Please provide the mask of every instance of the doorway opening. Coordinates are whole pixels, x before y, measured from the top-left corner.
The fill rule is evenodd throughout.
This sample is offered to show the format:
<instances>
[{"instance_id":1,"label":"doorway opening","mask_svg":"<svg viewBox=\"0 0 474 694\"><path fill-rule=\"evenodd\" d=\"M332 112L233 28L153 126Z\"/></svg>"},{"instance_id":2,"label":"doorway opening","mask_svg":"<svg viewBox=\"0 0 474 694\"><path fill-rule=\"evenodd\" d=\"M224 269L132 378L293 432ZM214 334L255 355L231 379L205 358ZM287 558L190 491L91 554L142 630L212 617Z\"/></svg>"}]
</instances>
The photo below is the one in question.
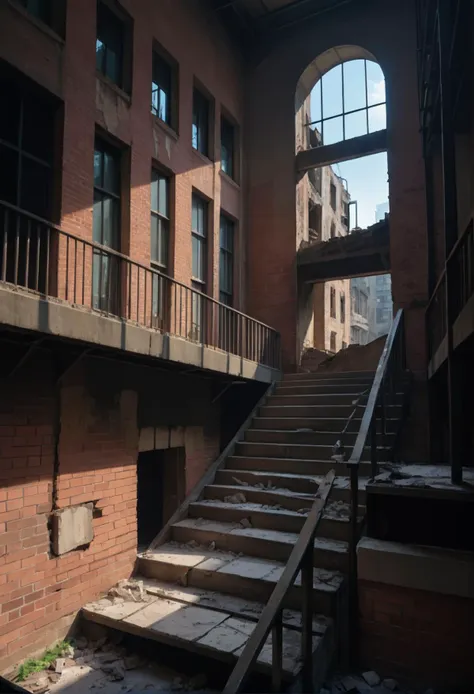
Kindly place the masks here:
<instances>
[{"instance_id":1,"label":"doorway opening","mask_svg":"<svg viewBox=\"0 0 474 694\"><path fill-rule=\"evenodd\" d=\"M185 447L162 450L152 450L139 453L137 463L137 542L139 550L146 549L154 539L185 498Z\"/></svg>"}]
</instances>

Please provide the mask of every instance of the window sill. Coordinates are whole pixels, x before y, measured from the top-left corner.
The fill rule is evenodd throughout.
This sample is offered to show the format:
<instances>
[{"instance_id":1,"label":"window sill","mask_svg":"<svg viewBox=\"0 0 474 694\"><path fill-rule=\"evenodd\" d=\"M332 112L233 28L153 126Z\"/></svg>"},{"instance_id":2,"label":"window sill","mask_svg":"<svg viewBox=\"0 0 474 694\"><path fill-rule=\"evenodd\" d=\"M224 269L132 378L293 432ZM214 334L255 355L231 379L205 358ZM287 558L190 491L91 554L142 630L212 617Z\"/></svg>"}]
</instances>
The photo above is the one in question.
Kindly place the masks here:
<instances>
[{"instance_id":1,"label":"window sill","mask_svg":"<svg viewBox=\"0 0 474 694\"><path fill-rule=\"evenodd\" d=\"M65 45L65 41L59 34L46 24L32 15L27 9L20 5L14 0L8 0L9 6L31 24L62 47Z\"/></svg>"},{"instance_id":2,"label":"window sill","mask_svg":"<svg viewBox=\"0 0 474 694\"><path fill-rule=\"evenodd\" d=\"M209 165L212 165L214 162L207 156L203 154L198 150L193 147L192 146L192 151L195 156L196 156L204 162Z\"/></svg>"},{"instance_id":3,"label":"window sill","mask_svg":"<svg viewBox=\"0 0 474 694\"><path fill-rule=\"evenodd\" d=\"M224 180L229 184L235 188L240 191L241 187L240 184L223 171L222 168L221 168L219 173L223 179Z\"/></svg>"},{"instance_id":4,"label":"window sill","mask_svg":"<svg viewBox=\"0 0 474 694\"><path fill-rule=\"evenodd\" d=\"M131 105L131 95L129 94L100 72L96 69L96 79L98 80L107 87L113 91L124 100L127 104Z\"/></svg>"},{"instance_id":5,"label":"window sill","mask_svg":"<svg viewBox=\"0 0 474 694\"><path fill-rule=\"evenodd\" d=\"M179 139L179 134L169 125L162 120L157 116L151 112L152 117L154 126L155 126L162 130L165 134L169 136L176 141L180 140Z\"/></svg>"}]
</instances>

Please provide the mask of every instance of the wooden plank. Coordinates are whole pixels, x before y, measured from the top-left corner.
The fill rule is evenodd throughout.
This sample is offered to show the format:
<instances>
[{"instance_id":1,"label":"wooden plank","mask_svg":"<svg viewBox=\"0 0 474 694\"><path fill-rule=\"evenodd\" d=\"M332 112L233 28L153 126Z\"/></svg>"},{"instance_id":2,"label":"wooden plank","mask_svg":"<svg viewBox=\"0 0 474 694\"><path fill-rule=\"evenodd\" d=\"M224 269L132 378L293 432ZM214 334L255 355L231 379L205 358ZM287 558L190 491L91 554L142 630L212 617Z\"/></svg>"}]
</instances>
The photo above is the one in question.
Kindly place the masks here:
<instances>
[{"instance_id":1,"label":"wooden plank","mask_svg":"<svg viewBox=\"0 0 474 694\"><path fill-rule=\"evenodd\" d=\"M206 486L213 483L216 474L219 469L223 467L225 462L228 457L233 455L236 444L243 440L245 433L250 426L259 409L273 392L277 381L273 381L267 389L245 421L221 454L202 477L181 505L169 519L163 528L151 543L149 549L153 549L170 540L171 534L171 526L175 523L183 519L187 516L189 504L200 498L203 491Z\"/></svg>"},{"instance_id":2,"label":"wooden plank","mask_svg":"<svg viewBox=\"0 0 474 694\"><path fill-rule=\"evenodd\" d=\"M281 609L287 593L293 584L298 573L309 544L312 540L322 517L323 511L335 477L335 473L332 469L326 476L319 488L310 513L281 577L272 593L269 600L255 629L245 647L224 689L222 694L236 694L242 687L256 661L272 627L276 616Z\"/></svg>"}]
</instances>

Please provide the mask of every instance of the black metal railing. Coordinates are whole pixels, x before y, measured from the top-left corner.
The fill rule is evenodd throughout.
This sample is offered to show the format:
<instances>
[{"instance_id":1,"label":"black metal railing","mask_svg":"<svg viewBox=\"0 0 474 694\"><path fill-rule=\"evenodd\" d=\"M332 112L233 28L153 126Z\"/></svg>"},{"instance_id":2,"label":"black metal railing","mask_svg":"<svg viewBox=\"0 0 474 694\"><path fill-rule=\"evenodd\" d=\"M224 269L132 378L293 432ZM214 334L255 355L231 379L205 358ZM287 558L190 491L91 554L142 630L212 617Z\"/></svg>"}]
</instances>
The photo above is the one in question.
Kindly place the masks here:
<instances>
[{"instance_id":1,"label":"black metal railing","mask_svg":"<svg viewBox=\"0 0 474 694\"><path fill-rule=\"evenodd\" d=\"M398 396L403 387L407 375L403 309L399 309L394 319L383 350L368 397L358 434L350 458L346 463L350 474L351 502L350 518L351 526L349 540L349 571L350 645L353 659L356 660L357 636L357 559L356 550L359 537L359 468L367 448L370 447L371 476L373 480L378 473L380 462L386 462L386 454L389 447L387 441L388 428L387 423L390 418L390 408L398 404ZM385 460L381 461L378 457L382 454Z\"/></svg>"},{"instance_id":2,"label":"black metal railing","mask_svg":"<svg viewBox=\"0 0 474 694\"><path fill-rule=\"evenodd\" d=\"M307 692L313 691L313 585L314 541L336 473L332 469L319 485L314 502L281 576L272 593L224 688L223 694L237 694L244 686L271 631L272 634L272 689L276 692L282 691L283 680L283 610L286 605L288 594L301 571L301 645L302 691Z\"/></svg>"},{"instance_id":3,"label":"black metal railing","mask_svg":"<svg viewBox=\"0 0 474 694\"><path fill-rule=\"evenodd\" d=\"M426 310L426 320L428 340L429 358L433 357L441 343L448 333L474 293L474 224L472 219L454 246L446 261L444 269L439 278ZM448 305L449 307L449 326L448 323Z\"/></svg>"},{"instance_id":4,"label":"black metal railing","mask_svg":"<svg viewBox=\"0 0 474 694\"><path fill-rule=\"evenodd\" d=\"M0 200L0 281L114 317L224 351L273 368L280 368L280 335L270 327L160 272L109 248L66 232L59 227Z\"/></svg>"}]
</instances>

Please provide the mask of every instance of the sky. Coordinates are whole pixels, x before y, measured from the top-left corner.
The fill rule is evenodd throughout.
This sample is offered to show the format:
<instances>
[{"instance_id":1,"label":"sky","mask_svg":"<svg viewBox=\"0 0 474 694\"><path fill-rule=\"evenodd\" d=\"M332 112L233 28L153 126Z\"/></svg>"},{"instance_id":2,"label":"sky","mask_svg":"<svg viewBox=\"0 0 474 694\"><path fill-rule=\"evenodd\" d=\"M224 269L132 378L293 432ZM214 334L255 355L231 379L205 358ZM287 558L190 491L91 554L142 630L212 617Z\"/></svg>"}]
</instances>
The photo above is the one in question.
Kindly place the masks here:
<instances>
[{"instance_id":1,"label":"sky","mask_svg":"<svg viewBox=\"0 0 474 694\"><path fill-rule=\"evenodd\" d=\"M381 68L374 61L354 60L337 66L323 76L312 90L310 101L312 122L317 121L314 125L323 135L325 145L341 141L345 133L345 139L386 128L385 81ZM358 200L358 222L360 227L365 228L375 222L375 209L377 205L388 201L387 153L380 153L359 159L339 163L333 166L334 172L347 180L349 192L352 200ZM343 93L345 113L369 106L368 117L365 110L347 115L343 119L340 115L343 111ZM323 117L338 116L321 123L321 89Z\"/></svg>"}]
</instances>

